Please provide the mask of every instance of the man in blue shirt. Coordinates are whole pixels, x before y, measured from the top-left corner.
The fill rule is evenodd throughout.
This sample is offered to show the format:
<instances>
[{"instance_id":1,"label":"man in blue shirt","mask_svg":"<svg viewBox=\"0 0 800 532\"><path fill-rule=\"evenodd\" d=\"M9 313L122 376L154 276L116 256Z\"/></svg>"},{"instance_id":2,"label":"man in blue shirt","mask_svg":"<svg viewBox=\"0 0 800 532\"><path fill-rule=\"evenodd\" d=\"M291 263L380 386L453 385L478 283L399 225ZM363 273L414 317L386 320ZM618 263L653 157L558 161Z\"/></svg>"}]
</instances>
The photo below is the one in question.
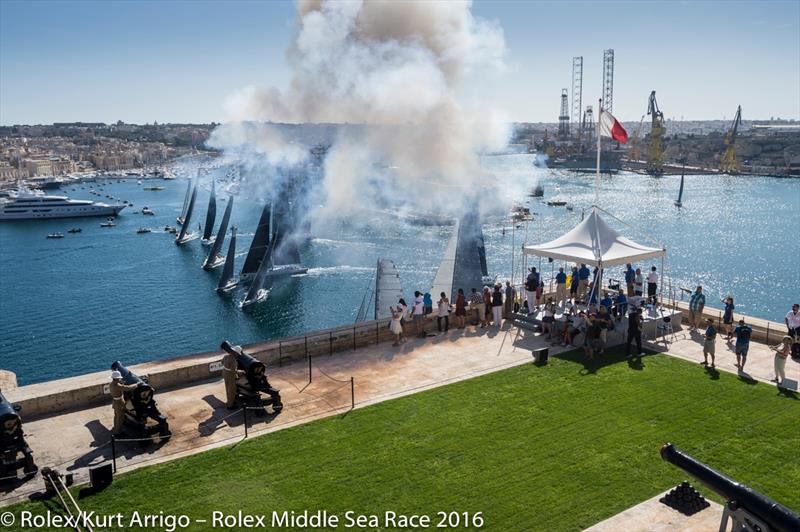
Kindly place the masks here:
<instances>
[{"instance_id":1,"label":"man in blue shirt","mask_svg":"<svg viewBox=\"0 0 800 532\"><path fill-rule=\"evenodd\" d=\"M698 285L695 292L691 297L689 303L689 322L691 330L697 330L699 320L701 319L705 303L705 296L702 292L702 287Z\"/></svg>"},{"instance_id":2,"label":"man in blue shirt","mask_svg":"<svg viewBox=\"0 0 800 532\"><path fill-rule=\"evenodd\" d=\"M578 271L579 284L578 285L578 292L577 296L579 300L584 301L588 285L588 281L591 272L585 264L581 264L581 267Z\"/></svg>"},{"instance_id":3,"label":"man in blue shirt","mask_svg":"<svg viewBox=\"0 0 800 532\"><path fill-rule=\"evenodd\" d=\"M560 306L566 306L566 279L567 277L564 271L563 267L560 267L558 273L555 278L556 282L556 304Z\"/></svg>"},{"instance_id":4,"label":"man in blue shirt","mask_svg":"<svg viewBox=\"0 0 800 532\"><path fill-rule=\"evenodd\" d=\"M635 271L633 268L631 263L626 264L625 277L625 281L627 289L627 296L631 298L634 294Z\"/></svg>"},{"instance_id":5,"label":"man in blue shirt","mask_svg":"<svg viewBox=\"0 0 800 532\"><path fill-rule=\"evenodd\" d=\"M616 298L616 305L614 309L614 314L619 322L626 313L627 311L627 299L621 288Z\"/></svg>"},{"instance_id":6,"label":"man in blue shirt","mask_svg":"<svg viewBox=\"0 0 800 532\"><path fill-rule=\"evenodd\" d=\"M743 371L749 349L749 345L752 329L749 325L746 325L744 319L739 319L739 325L735 328L734 333L736 337L735 352L737 360L737 366L740 372Z\"/></svg>"},{"instance_id":7,"label":"man in blue shirt","mask_svg":"<svg viewBox=\"0 0 800 532\"><path fill-rule=\"evenodd\" d=\"M604 306L609 313L610 314L612 310L613 302L613 301L609 294L606 294L602 300L600 302L600 306Z\"/></svg>"}]
</instances>

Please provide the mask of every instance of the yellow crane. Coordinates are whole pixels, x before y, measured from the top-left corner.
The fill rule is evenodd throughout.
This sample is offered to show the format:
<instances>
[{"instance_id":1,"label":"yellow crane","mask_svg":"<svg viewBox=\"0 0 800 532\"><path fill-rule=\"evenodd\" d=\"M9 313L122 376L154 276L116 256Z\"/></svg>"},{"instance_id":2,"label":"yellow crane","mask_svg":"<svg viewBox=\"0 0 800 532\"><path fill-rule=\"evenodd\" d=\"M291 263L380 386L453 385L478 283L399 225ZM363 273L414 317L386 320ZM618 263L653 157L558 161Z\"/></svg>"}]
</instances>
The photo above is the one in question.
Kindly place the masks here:
<instances>
[{"instance_id":1,"label":"yellow crane","mask_svg":"<svg viewBox=\"0 0 800 532\"><path fill-rule=\"evenodd\" d=\"M638 161L640 156L639 142L639 138L645 115L642 115L640 122L633 135L631 141L630 160L634 161Z\"/></svg>"},{"instance_id":2,"label":"yellow crane","mask_svg":"<svg viewBox=\"0 0 800 532\"><path fill-rule=\"evenodd\" d=\"M663 113L659 110L656 99L656 91L652 91L649 99L647 114L652 116L652 120L650 136L650 146L647 165L647 173L655 176L659 176L663 175L663 156L662 139L666 131L664 124Z\"/></svg>"},{"instance_id":3,"label":"yellow crane","mask_svg":"<svg viewBox=\"0 0 800 532\"><path fill-rule=\"evenodd\" d=\"M741 120L741 106L738 106L736 114L732 124L725 136L724 142L726 146L725 152L721 159L720 166L720 171L724 173L738 173L740 170L740 164L736 155L735 148L735 142Z\"/></svg>"}]
</instances>

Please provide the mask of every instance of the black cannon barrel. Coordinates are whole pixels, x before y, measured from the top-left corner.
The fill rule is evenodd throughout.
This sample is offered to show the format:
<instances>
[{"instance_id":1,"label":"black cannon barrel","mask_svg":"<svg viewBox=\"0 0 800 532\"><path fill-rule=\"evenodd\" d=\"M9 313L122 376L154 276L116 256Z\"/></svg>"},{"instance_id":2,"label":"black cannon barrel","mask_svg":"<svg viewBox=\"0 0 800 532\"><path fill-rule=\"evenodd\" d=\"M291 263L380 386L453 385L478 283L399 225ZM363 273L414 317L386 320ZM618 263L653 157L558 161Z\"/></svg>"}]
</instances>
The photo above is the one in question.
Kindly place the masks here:
<instances>
[{"instance_id":1,"label":"black cannon barrel","mask_svg":"<svg viewBox=\"0 0 800 532\"><path fill-rule=\"evenodd\" d=\"M248 380L252 382L261 380L265 375L265 365L254 357L246 353L238 346L234 346L227 341L222 341L221 348L225 351L236 356L239 368L245 371Z\"/></svg>"},{"instance_id":2,"label":"black cannon barrel","mask_svg":"<svg viewBox=\"0 0 800 532\"><path fill-rule=\"evenodd\" d=\"M120 371L123 383L127 385L137 385L137 387L132 393L134 403L149 403L153 397L154 389L140 377L134 373L120 362L116 360L111 366L112 370Z\"/></svg>"},{"instance_id":3,"label":"black cannon barrel","mask_svg":"<svg viewBox=\"0 0 800 532\"><path fill-rule=\"evenodd\" d=\"M0 435L5 436L15 436L21 428L21 419L13 404L10 403L0 391Z\"/></svg>"},{"instance_id":4,"label":"black cannon barrel","mask_svg":"<svg viewBox=\"0 0 800 532\"><path fill-rule=\"evenodd\" d=\"M709 467L703 463L677 449L672 443L668 443L661 447L660 454L664 460L676 466L691 475L704 485L728 501L735 501L740 506L776 530L783 532L795 532L800 530L800 515L779 503Z\"/></svg>"}]
</instances>

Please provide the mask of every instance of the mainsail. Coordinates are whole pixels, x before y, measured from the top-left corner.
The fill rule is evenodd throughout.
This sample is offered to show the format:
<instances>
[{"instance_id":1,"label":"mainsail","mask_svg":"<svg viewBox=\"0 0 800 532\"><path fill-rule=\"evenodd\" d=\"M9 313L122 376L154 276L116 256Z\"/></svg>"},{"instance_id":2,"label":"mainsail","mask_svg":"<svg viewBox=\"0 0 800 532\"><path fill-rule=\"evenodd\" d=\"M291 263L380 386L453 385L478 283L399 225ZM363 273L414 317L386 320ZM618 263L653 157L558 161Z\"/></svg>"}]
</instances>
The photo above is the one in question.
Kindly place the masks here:
<instances>
[{"instance_id":1,"label":"mainsail","mask_svg":"<svg viewBox=\"0 0 800 532\"><path fill-rule=\"evenodd\" d=\"M181 231L176 239L176 244L182 244L193 238L191 233L187 235L187 230L190 226L191 217L193 210L196 198L197 191L196 187L194 187L190 198L185 216L183 223L181 227Z\"/></svg>"},{"instance_id":2,"label":"mainsail","mask_svg":"<svg viewBox=\"0 0 800 532\"><path fill-rule=\"evenodd\" d=\"M399 299L403 297L403 293L398 271L395 265L391 260L379 259L377 265L375 299L375 319L392 318L390 307L395 307L398 303Z\"/></svg>"},{"instance_id":3,"label":"mainsail","mask_svg":"<svg viewBox=\"0 0 800 532\"><path fill-rule=\"evenodd\" d=\"M220 253L224 240L228 225L233 205L233 196L229 196L228 201L216 238L213 243L212 247L203 265L203 269L212 269L220 265L223 258Z\"/></svg>"},{"instance_id":4,"label":"mainsail","mask_svg":"<svg viewBox=\"0 0 800 532\"><path fill-rule=\"evenodd\" d=\"M267 203L264 207L256 231L241 272L242 277L252 276L257 272L271 241L271 204Z\"/></svg>"},{"instance_id":5,"label":"mainsail","mask_svg":"<svg viewBox=\"0 0 800 532\"><path fill-rule=\"evenodd\" d=\"M216 206L215 183L212 177L211 190L208 207L202 239L202 243L207 244L211 244L211 237L213 232L213 228L216 216Z\"/></svg>"},{"instance_id":6,"label":"mainsail","mask_svg":"<svg viewBox=\"0 0 800 532\"><path fill-rule=\"evenodd\" d=\"M176 220L178 224L182 225L184 222L193 186L194 179L189 179L187 183L187 189L185 195L181 213Z\"/></svg>"},{"instance_id":7,"label":"mainsail","mask_svg":"<svg viewBox=\"0 0 800 532\"><path fill-rule=\"evenodd\" d=\"M231 237L225 262L217 289L219 291L226 291L236 286L237 282L233 277L234 266L236 245L236 227L234 226L231 230Z\"/></svg>"},{"instance_id":8,"label":"mainsail","mask_svg":"<svg viewBox=\"0 0 800 532\"><path fill-rule=\"evenodd\" d=\"M675 203L675 205L680 207L682 204L682 196L684 188L684 172L682 171L679 191L678 198Z\"/></svg>"},{"instance_id":9,"label":"mainsail","mask_svg":"<svg viewBox=\"0 0 800 532\"><path fill-rule=\"evenodd\" d=\"M258 269L242 304L243 307L256 303L264 299L268 295L268 290L265 286L271 266L271 262L270 258L276 241L273 239L267 248L261 261Z\"/></svg>"}]
</instances>

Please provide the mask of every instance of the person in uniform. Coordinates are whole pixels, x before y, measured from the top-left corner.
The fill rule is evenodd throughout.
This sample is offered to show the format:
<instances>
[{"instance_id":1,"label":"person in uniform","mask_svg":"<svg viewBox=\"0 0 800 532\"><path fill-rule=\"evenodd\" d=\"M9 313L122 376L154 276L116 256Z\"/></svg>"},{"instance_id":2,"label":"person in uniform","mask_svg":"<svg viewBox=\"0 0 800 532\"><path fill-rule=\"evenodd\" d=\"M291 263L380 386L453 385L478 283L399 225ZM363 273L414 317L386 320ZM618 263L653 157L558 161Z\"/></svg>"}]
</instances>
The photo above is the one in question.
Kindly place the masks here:
<instances>
[{"instance_id":1,"label":"person in uniform","mask_svg":"<svg viewBox=\"0 0 800 532\"><path fill-rule=\"evenodd\" d=\"M244 374L244 371L238 369L238 363L236 355L226 351L222 359L223 373L226 395L226 405L228 409L232 409L236 407L237 392L236 381L239 376ZM234 349L241 352L241 346L235 346Z\"/></svg>"},{"instance_id":2,"label":"person in uniform","mask_svg":"<svg viewBox=\"0 0 800 532\"><path fill-rule=\"evenodd\" d=\"M116 436L122 434L125 412L125 403L124 392L136 390L137 384L126 385L122 381L122 376L120 372L115 370L111 374L110 394L112 398L112 405L114 413L114 420L112 434Z\"/></svg>"}]
</instances>

